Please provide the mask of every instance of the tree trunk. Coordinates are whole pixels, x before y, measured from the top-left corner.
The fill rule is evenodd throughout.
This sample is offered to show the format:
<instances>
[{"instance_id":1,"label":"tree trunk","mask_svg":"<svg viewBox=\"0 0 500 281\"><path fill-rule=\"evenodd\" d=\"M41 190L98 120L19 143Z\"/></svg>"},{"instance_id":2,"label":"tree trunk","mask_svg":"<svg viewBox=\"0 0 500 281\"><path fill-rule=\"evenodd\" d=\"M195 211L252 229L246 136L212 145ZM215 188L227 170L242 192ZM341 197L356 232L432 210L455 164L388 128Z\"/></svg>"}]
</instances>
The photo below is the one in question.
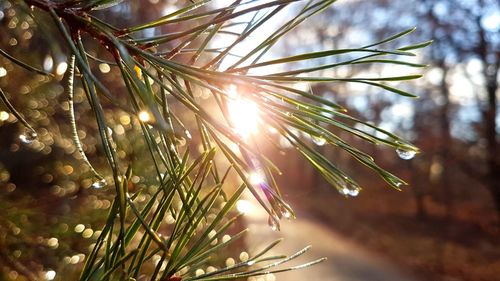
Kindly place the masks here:
<instances>
[{"instance_id":1,"label":"tree trunk","mask_svg":"<svg viewBox=\"0 0 500 281\"><path fill-rule=\"evenodd\" d=\"M439 114L439 122L441 138L441 141L438 148L438 153L443 167L442 174L440 178L440 185L443 191L442 197L446 207L446 216L451 219L454 207L454 191L450 179L450 171L452 168L453 162L450 156L453 144L450 125L449 114L450 109L449 94L449 88L446 79L448 73L448 69L443 60L437 64L443 70L443 74L440 86L440 92L444 101Z\"/></svg>"},{"instance_id":2,"label":"tree trunk","mask_svg":"<svg viewBox=\"0 0 500 281\"><path fill-rule=\"evenodd\" d=\"M487 83L488 99L488 109L484 115L486 119L485 121L486 129L485 135L488 147L487 159L488 171L488 186L496 206L497 214L497 221L500 226L500 168L499 153L500 153L496 130L497 124L496 120L498 103L496 95L496 92L498 88L498 83L496 79L498 72L498 62L496 69Z\"/></svg>"},{"instance_id":3,"label":"tree trunk","mask_svg":"<svg viewBox=\"0 0 500 281\"><path fill-rule=\"evenodd\" d=\"M499 85L497 78L499 73L500 61L500 52L498 51L490 50L484 29L480 29L479 36L478 52L483 64L483 74L485 78L487 95L488 96L487 107L483 115L485 127L485 136L487 143L487 165L488 169L487 180L487 184L493 199L497 213L497 223L500 227L500 163L499 156L500 152L497 137L497 119L496 121L498 101L496 94ZM480 17L477 21L480 27Z\"/></svg>"}]
</instances>

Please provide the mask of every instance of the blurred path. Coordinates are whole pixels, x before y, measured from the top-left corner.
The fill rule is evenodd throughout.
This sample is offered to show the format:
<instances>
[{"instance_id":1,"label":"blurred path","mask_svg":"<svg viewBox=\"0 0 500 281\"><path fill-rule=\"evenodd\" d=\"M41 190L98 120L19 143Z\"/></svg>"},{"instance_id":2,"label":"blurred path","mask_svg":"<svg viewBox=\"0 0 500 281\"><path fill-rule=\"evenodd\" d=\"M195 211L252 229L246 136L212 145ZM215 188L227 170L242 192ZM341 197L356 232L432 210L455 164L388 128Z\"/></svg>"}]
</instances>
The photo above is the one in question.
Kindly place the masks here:
<instances>
[{"instance_id":1,"label":"blurred path","mask_svg":"<svg viewBox=\"0 0 500 281\"><path fill-rule=\"evenodd\" d=\"M246 238L249 246L264 245L281 237L285 239L272 253L290 255L308 245L312 245L312 249L289 265L296 265L324 257L329 259L319 264L305 269L277 274L276 281L418 281L414 277L400 270L395 266L383 260L374 253L370 253L331 230L310 218L302 218L290 221L283 221L280 232L273 232L267 224L267 215L258 210L245 217L251 232Z\"/></svg>"}]
</instances>

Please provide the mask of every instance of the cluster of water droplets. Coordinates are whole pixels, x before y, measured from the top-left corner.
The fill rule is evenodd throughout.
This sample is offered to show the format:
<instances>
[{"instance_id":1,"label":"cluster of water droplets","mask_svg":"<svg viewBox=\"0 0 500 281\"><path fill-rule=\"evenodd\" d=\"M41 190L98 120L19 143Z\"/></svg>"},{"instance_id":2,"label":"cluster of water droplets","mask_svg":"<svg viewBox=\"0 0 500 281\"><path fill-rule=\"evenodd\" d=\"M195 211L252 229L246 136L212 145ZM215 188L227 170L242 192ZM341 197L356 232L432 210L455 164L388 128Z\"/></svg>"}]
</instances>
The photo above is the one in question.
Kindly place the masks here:
<instances>
[{"instance_id":1,"label":"cluster of water droplets","mask_svg":"<svg viewBox=\"0 0 500 281\"><path fill-rule=\"evenodd\" d=\"M25 144L30 144L37 139L38 135L34 130L29 130L24 133L20 135L19 136L20 141Z\"/></svg>"}]
</instances>

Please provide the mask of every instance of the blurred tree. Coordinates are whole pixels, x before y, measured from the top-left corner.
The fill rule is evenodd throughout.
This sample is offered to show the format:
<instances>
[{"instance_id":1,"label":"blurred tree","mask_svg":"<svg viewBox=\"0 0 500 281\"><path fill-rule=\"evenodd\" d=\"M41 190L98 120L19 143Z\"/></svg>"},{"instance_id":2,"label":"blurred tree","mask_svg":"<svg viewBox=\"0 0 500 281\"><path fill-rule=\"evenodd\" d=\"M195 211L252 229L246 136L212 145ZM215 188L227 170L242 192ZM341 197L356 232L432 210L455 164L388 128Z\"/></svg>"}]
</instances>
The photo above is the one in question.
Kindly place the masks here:
<instances>
[{"instance_id":1,"label":"blurred tree","mask_svg":"<svg viewBox=\"0 0 500 281\"><path fill-rule=\"evenodd\" d=\"M424 280L446 280L453 278L464 280L496 280L500 249L495 245L498 234L498 206L496 193L498 180L493 180L494 161L498 162L499 122L498 105L499 89L498 59L500 28L500 10L498 1L385 1L381 0L367 1L338 1L336 6L319 15L311 24L298 28L287 42L288 53L298 48L309 52L328 47L341 48L356 44L364 44L384 37L399 29L418 24L418 30L408 36L407 40L434 38L434 44L420 52L422 56L416 59L408 58L407 62L429 64L424 78L401 86L421 97L411 104L393 96L385 95L378 89L349 84L326 84L313 86L314 92L323 94L350 108L349 114L368 120L383 128L398 132L413 141L423 152L403 166L379 146L372 155L382 165L409 179L410 186L403 193L395 194L376 188L371 188L356 201L347 203L344 198L325 193L310 192L306 198L299 190L296 202L308 201L308 207L321 217L334 222L333 228L376 251L389 255L395 261L424 275ZM401 68L388 64L354 65L318 70L322 75L355 77L365 75L401 73ZM353 169L352 160L326 146L323 153L335 161L338 166ZM375 187L379 185L368 172L358 170L360 181L369 183L368 187ZM325 58L325 63L336 63L335 58ZM360 148L370 152L373 148L360 144ZM350 144L357 141L354 137L348 136ZM323 182L319 177L313 177L314 182ZM291 157L284 160L292 167ZM297 162L297 171L304 171ZM413 216L426 219L416 221ZM301 42L313 42L305 46Z\"/></svg>"},{"instance_id":2,"label":"blurred tree","mask_svg":"<svg viewBox=\"0 0 500 281\"><path fill-rule=\"evenodd\" d=\"M377 1L350 1L338 4L338 9L331 9L316 18L315 24L307 27L316 32L296 34L326 46L343 46L359 42L363 43L383 38L399 29L419 23L419 29L406 39L435 38L435 43L424 51L424 60L432 62L427 69L428 75L424 82L420 81L413 84L413 89L421 98L412 109L399 114L412 116L411 122L397 125L423 149L424 154L412 162L413 168L421 172L414 175L413 189L417 205L417 215L425 216L425 199L427 195L433 196L446 205L448 216L453 212L453 201L460 197L460 193L472 191L462 184L462 176L456 177L457 172L468 175L470 181L478 181L489 190L500 220L500 204L498 200L498 174L499 153L498 95L500 40L499 1L461 1L457 0L423 1ZM363 117L394 128L396 124L387 113L393 110L402 103L391 97L376 95L369 105L358 103L357 109ZM396 67L379 64L372 67L371 72L391 73L399 71ZM352 90L358 94L345 100L354 104L360 95L368 96L366 87ZM366 68L357 68L352 64L344 71L353 75L366 72ZM384 100L389 104L377 113L374 104Z\"/></svg>"},{"instance_id":3,"label":"blurred tree","mask_svg":"<svg viewBox=\"0 0 500 281\"><path fill-rule=\"evenodd\" d=\"M430 58L441 71L440 92L443 98L442 103L441 127L442 135L443 180L447 181L451 178L447 168L452 166L455 159L464 167L464 171L475 177L479 176L490 192L497 209L498 220L500 224L500 180L498 138L497 110L498 104L497 99L500 59L500 25L498 18L500 11L500 4L496 1L423 1L421 5L422 18L427 19L433 38L440 38L430 50ZM448 150L452 147L449 111L450 101L450 90L456 78L451 76L450 72L460 67L466 67L476 62L480 63L480 68L470 73L479 84L471 81L472 86L469 95L471 99L474 94L478 102L476 110L482 112L482 129L478 133L476 140L479 144L484 137L487 143L483 159L472 159L468 157L460 157L461 152L455 151L452 156ZM479 162L486 163L486 172L482 172L480 166L469 164ZM447 188L448 193L452 195L452 190ZM451 186L446 181L444 187ZM461 138L459 132L456 137Z\"/></svg>"}]
</instances>

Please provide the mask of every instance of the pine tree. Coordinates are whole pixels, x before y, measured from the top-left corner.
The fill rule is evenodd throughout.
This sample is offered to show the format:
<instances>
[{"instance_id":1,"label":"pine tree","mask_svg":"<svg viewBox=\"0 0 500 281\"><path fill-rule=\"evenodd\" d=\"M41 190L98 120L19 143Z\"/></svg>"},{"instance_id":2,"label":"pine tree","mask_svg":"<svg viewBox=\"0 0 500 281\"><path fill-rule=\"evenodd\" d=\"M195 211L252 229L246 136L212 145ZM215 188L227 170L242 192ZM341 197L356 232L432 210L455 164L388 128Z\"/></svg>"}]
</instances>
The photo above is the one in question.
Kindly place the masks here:
<instances>
[{"instance_id":1,"label":"pine tree","mask_svg":"<svg viewBox=\"0 0 500 281\"><path fill-rule=\"evenodd\" d=\"M271 228L279 231L281 218L295 218L292 207L283 199L274 177L282 173L262 151L262 145L278 145L283 142L296 149L343 196L356 196L362 189L352 177L319 152L317 146L328 144L339 148L378 174L393 188L400 189L406 182L377 165L372 157L343 140L338 132L352 134L368 142L393 147L403 159L411 159L419 150L410 143L366 121L350 116L345 108L330 97L297 85L301 83L362 83L404 96L415 97L390 83L420 78L417 73L391 77L315 77L320 70L375 64L402 65L412 68L424 67L405 59L416 55L412 52L431 43L427 42L385 50L384 43L398 40L415 29L410 29L369 45L355 48L318 51L277 58L271 54L290 31L311 17L333 5L334 0L303 1L299 0L247 1L236 0L223 7L216 6L209 0L190 1L162 16L145 22L135 18L133 24L123 27L119 19L106 21L104 16L123 5L121 0L14 0L3 4L6 11L14 11L17 19L11 28L20 32L29 28L18 22L27 22L32 35L44 39L50 52L68 59L52 67L53 61L36 62L36 53L22 58L11 55L8 50L19 42L0 48L0 55L11 64L0 75L7 77L12 66L23 68L43 83L55 83L65 88L58 100L68 112L66 129L79 162L85 164L88 186L99 191L106 187L112 195L109 211L81 271L80 280L232 280L302 268L321 262L323 258L295 267L286 267L286 263L307 251L307 247L290 256L276 256L267 254L280 240L262 246L262 252L248 254L243 251L238 262L233 259L222 260L223 266L215 267L214 260L221 258L220 252L245 235L245 229L229 237L225 232L239 222L241 215L233 209L243 192L248 189L268 215ZM26 146L33 145L40 136L36 118L21 112L27 112L24 107L16 107L10 102L18 94L1 89L6 85L0 84L0 94L7 110L25 127L19 138ZM106 158L105 165L86 155L89 150L82 140L82 130L100 140L98 153ZM263 37L256 36L273 19L279 19L278 27ZM317 65L317 59L335 57L335 64ZM242 43L249 47L240 57L232 54ZM29 279L35 279L38 273L16 268ZM84 115L75 100L87 106L91 115ZM225 47L214 47L216 42L229 36ZM55 271L45 272L45 279L54 279ZM233 174L239 178L239 185L229 180ZM105 75L113 75L114 80L106 80ZM138 185L141 179L149 184Z\"/></svg>"}]
</instances>

